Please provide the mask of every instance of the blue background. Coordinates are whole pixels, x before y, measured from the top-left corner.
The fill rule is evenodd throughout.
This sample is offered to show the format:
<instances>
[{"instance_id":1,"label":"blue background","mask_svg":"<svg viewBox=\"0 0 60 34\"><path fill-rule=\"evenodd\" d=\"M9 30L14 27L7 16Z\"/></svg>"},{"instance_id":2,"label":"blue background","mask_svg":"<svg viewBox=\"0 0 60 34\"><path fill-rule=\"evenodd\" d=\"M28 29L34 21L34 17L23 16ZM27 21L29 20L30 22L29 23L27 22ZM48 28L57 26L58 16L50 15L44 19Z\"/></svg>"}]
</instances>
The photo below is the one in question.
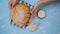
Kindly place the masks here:
<instances>
[{"instance_id":1,"label":"blue background","mask_svg":"<svg viewBox=\"0 0 60 34\"><path fill-rule=\"evenodd\" d=\"M40 22L41 23L37 30L33 32L31 32L28 30L28 26L26 29L22 29L10 24L10 16L9 3L8 4L9 0L0 0L0 34L60 34L60 2L52 3L45 4L40 7L40 9L45 10L46 14L46 17L44 19L40 19L36 16L32 23L32 24L38 22ZM38 0L22 0L32 5L33 7L35 5Z\"/></svg>"}]
</instances>

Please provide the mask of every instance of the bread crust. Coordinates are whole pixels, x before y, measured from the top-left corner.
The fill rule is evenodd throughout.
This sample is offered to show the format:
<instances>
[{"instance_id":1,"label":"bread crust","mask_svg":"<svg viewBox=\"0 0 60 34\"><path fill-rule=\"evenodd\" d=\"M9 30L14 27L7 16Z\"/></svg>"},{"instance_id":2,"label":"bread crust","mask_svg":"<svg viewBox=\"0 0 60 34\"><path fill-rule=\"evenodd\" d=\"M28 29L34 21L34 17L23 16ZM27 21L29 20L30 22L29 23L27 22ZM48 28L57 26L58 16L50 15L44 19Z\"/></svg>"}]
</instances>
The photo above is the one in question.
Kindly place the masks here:
<instances>
[{"instance_id":1,"label":"bread crust","mask_svg":"<svg viewBox=\"0 0 60 34\"><path fill-rule=\"evenodd\" d=\"M24 3L20 3L14 6L14 7L10 9L10 16L13 21L13 23L14 23L20 27L22 27L26 25L29 20L30 16L30 7L24 4Z\"/></svg>"}]
</instances>

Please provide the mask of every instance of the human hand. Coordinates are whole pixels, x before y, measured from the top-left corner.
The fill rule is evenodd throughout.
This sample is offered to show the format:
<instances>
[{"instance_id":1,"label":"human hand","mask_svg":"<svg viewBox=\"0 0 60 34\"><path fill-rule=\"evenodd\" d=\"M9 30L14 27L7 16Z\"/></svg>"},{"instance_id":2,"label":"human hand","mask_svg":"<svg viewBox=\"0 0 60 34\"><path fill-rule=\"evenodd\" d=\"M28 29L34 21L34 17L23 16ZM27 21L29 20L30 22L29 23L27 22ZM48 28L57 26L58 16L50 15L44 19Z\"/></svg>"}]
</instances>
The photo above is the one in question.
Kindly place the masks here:
<instances>
[{"instance_id":1,"label":"human hand","mask_svg":"<svg viewBox=\"0 0 60 34\"><path fill-rule=\"evenodd\" d=\"M35 16L36 16L38 8L45 3L51 2L55 2L57 0L41 0L37 2L31 12L32 14L33 19Z\"/></svg>"}]
</instances>

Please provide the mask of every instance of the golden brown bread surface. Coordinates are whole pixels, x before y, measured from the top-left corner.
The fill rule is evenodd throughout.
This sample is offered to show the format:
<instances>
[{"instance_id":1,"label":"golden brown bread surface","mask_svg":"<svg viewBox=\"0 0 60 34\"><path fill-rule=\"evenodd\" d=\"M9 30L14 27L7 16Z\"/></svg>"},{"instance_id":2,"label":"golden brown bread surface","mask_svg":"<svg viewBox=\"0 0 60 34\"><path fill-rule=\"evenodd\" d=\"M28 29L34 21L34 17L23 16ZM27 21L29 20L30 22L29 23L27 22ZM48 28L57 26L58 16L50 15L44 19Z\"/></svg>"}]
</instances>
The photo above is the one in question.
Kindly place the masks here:
<instances>
[{"instance_id":1,"label":"golden brown bread surface","mask_svg":"<svg viewBox=\"0 0 60 34\"><path fill-rule=\"evenodd\" d=\"M15 24L19 26L20 27L22 27L26 25L29 20L30 14L30 7L24 4L24 3L20 3L18 4L13 8L10 9L10 14L11 18Z\"/></svg>"}]
</instances>

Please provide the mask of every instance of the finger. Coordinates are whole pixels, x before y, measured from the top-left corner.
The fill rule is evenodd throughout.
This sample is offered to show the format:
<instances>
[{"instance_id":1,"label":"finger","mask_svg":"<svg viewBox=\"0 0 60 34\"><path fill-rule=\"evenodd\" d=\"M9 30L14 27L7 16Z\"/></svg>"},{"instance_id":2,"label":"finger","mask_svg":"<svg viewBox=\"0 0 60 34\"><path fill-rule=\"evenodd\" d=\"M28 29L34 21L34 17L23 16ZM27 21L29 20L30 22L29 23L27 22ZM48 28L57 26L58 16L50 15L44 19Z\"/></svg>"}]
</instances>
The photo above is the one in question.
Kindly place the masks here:
<instances>
[{"instance_id":1,"label":"finger","mask_svg":"<svg viewBox=\"0 0 60 34\"><path fill-rule=\"evenodd\" d=\"M12 5L12 8L15 4L16 3L12 3L11 7Z\"/></svg>"},{"instance_id":2,"label":"finger","mask_svg":"<svg viewBox=\"0 0 60 34\"><path fill-rule=\"evenodd\" d=\"M11 3L10 6L11 9L13 7L13 3Z\"/></svg>"},{"instance_id":3,"label":"finger","mask_svg":"<svg viewBox=\"0 0 60 34\"><path fill-rule=\"evenodd\" d=\"M11 0L9 4L10 8L14 8L12 7L16 4L16 0L11 1L13 0Z\"/></svg>"},{"instance_id":4,"label":"finger","mask_svg":"<svg viewBox=\"0 0 60 34\"><path fill-rule=\"evenodd\" d=\"M36 9L34 13L33 12L31 17L34 18L37 14L38 9Z\"/></svg>"},{"instance_id":5,"label":"finger","mask_svg":"<svg viewBox=\"0 0 60 34\"><path fill-rule=\"evenodd\" d=\"M37 15L38 9L36 9L34 13L34 17Z\"/></svg>"},{"instance_id":6,"label":"finger","mask_svg":"<svg viewBox=\"0 0 60 34\"><path fill-rule=\"evenodd\" d=\"M9 5L10 8L12 8L12 4L14 3L10 2Z\"/></svg>"},{"instance_id":7,"label":"finger","mask_svg":"<svg viewBox=\"0 0 60 34\"><path fill-rule=\"evenodd\" d=\"M34 11L40 7L39 3L40 4L43 4L39 2L41 1L38 2L36 3L32 11L32 12L36 12Z\"/></svg>"},{"instance_id":8,"label":"finger","mask_svg":"<svg viewBox=\"0 0 60 34\"><path fill-rule=\"evenodd\" d=\"M35 11L36 7L34 7L31 12L32 13Z\"/></svg>"},{"instance_id":9,"label":"finger","mask_svg":"<svg viewBox=\"0 0 60 34\"><path fill-rule=\"evenodd\" d=\"M34 13L37 8L38 10L38 6L35 5L31 12L32 13Z\"/></svg>"}]
</instances>

